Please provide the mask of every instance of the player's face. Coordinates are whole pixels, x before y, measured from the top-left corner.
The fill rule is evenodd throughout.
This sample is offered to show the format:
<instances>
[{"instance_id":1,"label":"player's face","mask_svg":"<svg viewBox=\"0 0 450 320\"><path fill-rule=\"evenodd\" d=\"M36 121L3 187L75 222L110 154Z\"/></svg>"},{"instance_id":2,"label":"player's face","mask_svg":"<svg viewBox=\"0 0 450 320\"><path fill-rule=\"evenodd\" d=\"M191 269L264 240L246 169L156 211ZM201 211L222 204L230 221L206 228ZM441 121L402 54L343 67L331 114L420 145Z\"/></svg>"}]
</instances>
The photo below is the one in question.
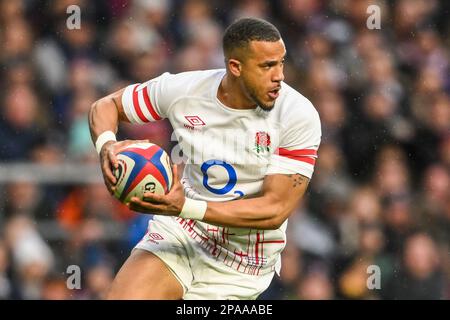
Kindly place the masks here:
<instances>
[{"instance_id":1,"label":"player's face","mask_svg":"<svg viewBox=\"0 0 450 320\"><path fill-rule=\"evenodd\" d=\"M281 39L275 42L261 41L254 41L250 42L248 55L242 65L242 69L241 74L244 90L248 96L260 106L264 110L269 111L273 108L275 101L279 95L279 91L281 88L281 83L284 79L283 69L286 52L283 41Z\"/></svg>"}]
</instances>

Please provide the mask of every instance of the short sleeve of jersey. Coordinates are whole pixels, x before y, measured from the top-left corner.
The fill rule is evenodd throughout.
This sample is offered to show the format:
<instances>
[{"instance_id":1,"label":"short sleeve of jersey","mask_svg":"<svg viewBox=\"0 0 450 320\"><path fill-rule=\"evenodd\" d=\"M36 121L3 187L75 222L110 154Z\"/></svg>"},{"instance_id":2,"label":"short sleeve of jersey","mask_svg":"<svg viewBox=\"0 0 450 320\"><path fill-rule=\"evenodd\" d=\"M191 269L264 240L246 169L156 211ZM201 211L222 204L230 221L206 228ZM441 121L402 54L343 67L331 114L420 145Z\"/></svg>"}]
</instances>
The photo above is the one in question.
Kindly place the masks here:
<instances>
[{"instance_id":1,"label":"short sleeve of jersey","mask_svg":"<svg viewBox=\"0 0 450 320\"><path fill-rule=\"evenodd\" d=\"M122 97L122 104L126 115L130 122L141 124L156 121L167 118L168 109L169 109L172 103L178 96L184 92L181 88L177 88L177 83L175 79L176 75L165 73L160 76L143 83L138 83L127 86L124 91Z\"/></svg>"},{"instance_id":2,"label":"short sleeve of jersey","mask_svg":"<svg viewBox=\"0 0 450 320\"><path fill-rule=\"evenodd\" d=\"M313 175L315 163L318 156L318 150L321 139L321 127L319 115L310 102L308 102L304 111L299 108L294 112L290 111L282 130L280 137L280 143L278 148L271 157L268 169L266 174L302 174L310 179Z\"/></svg>"}]
</instances>

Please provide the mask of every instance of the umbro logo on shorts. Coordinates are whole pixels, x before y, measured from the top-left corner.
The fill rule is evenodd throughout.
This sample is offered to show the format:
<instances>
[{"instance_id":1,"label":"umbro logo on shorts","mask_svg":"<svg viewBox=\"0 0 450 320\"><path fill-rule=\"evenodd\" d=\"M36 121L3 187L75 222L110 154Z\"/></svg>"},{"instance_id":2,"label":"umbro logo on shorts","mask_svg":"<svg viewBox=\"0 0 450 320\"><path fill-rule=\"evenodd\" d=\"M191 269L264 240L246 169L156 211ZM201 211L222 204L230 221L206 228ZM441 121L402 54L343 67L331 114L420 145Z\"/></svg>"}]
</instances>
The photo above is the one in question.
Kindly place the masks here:
<instances>
[{"instance_id":1,"label":"umbro logo on shorts","mask_svg":"<svg viewBox=\"0 0 450 320\"><path fill-rule=\"evenodd\" d=\"M149 233L148 235L151 239L156 240L164 240L164 238L158 233Z\"/></svg>"}]
</instances>

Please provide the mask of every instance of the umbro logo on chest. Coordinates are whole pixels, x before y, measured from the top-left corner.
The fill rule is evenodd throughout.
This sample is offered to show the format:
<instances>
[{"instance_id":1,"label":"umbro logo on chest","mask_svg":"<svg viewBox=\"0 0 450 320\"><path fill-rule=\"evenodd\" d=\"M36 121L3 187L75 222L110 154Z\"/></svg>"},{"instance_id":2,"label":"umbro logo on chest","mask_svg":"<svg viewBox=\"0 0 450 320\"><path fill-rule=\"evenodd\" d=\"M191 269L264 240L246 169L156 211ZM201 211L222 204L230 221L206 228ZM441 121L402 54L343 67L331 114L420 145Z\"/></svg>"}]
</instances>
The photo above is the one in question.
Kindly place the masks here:
<instances>
[{"instance_id":1,"label":"umbro logo on chest","mask_svg":"<svg viewBox=\"0 0 450 320\"><path fill-rule=\"evenodd\" d=\"M198 116L193 116L189 115L191 116L184 116L187 121L189 124L184 123L184 127L191 130L196 130L195 127L201 127L205 125L206 123Z\"/></svg>"}]
</instances>

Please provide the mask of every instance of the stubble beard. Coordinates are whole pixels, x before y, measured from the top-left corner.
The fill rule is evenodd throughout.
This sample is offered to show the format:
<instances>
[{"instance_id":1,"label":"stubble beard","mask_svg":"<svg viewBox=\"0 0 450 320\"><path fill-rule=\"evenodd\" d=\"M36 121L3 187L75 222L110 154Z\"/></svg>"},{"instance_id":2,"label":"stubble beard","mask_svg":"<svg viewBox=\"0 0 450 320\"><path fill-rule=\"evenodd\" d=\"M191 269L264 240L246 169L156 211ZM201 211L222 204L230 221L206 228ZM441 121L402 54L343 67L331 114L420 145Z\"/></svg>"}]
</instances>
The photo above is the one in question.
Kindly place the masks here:
<instances>
[{"instance_id":1,"label":"stubble beard","mask_svg":"<svg viewBox=\"0 0 450 320\"><path fill-rule=\"evenodd\" d=\"M271 110L273 110L274 105L275 101L272 105L268 105L263 103L257 98L256 93L252 89L247 87L247 90L251 99L255 102L257 106L255 109L255 113L260 116L265 118L269 116Z\"/></svg>"}]
</instances>

